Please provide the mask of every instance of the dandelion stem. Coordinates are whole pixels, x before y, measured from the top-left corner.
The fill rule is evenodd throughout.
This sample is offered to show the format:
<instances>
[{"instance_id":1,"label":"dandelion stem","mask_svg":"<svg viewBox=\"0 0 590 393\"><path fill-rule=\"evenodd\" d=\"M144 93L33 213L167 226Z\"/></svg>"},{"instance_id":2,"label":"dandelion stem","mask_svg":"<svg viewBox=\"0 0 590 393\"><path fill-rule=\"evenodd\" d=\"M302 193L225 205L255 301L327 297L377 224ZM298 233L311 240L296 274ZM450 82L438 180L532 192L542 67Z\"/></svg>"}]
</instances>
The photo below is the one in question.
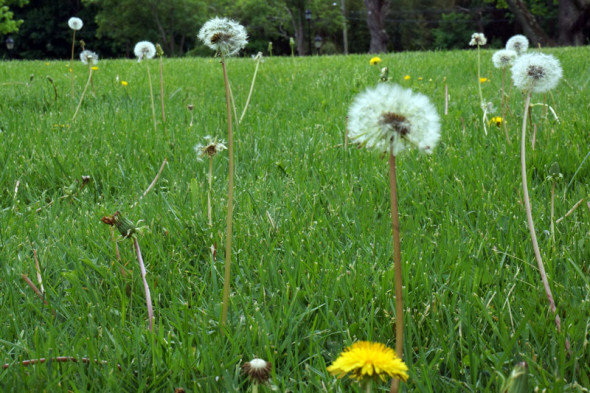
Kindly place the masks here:
<instances>
[{"instance_id":1,"label":"dandelion stem","mask_svg":"<svg viewBox=\"0 0 590 393\"><path fill-rule=\"evenodd\" d=\"M556 183L554 180L552 183L551 199L550 212L550 222L551 220L550 226L552 239L554 246L555 244L555 229L554 212L555 192Z\"/></svg>"},{"instance_id":2,"label":"dandelion stem","mask_svg":"<svg viewBox=\"0 0 590 393\"><path fill-rule=\"evenodd\" d=\"M208 206L207 204L208 210L208 223L210 228L212 228L212 214L211 197L212 187L213 165L213 157L209 155L209 163L208 184L208 191L207 198Z\"/></svg>"},{"instance_id":3,"label":"dandelion stem","mask_svg":"<svg viewBox=\"0 0 590 393\"><path fill-rule=\"evenodd\" d=\"M89 77L81 96L81 97L75 112L72 118L72 122L74 121L80 108L86 92L90 83L92 76L92 69L93 68L89 67Z\"/></svg>"},{"instance_id":4,"label":"dandelion stem","mask_svg":"<svg viewBox=\"0 0 590 393\"><path fill-rule=\"evenodd\" d=\"M403 334L404 330L403 317L402 268L401 261L400 237L399 224L398 199L396 177L396 164L394 155L390 152L389 162L390 194L391 212L393 239L394 255L395 302L396 302L395 328L396 332L396 355L401 359L403 355ZM397 393L399 388L399 379L392 379L390 393Z\"/></svg>"},{"instance_id":5,"label":"dandelion stem","mask_svg":"<svg viewBox=\"0 0 590 393\"><path fill-rule=\"evenodd\" d=\"M502 109L502 122L505 134L507 141L508 144L511 144L507 128L506 119L506 105L507 105L506 101L505 86L505 82L506 70L507 69L503 68L502 88L501 92L502 96L502 103L501 101Z\"/></svg>"},{"instance_id":6,"label":"dandelion stem","mask_svg":"<svg viewBox=\"0 0 590 393\"><path fill-rule=\"evenodd\" d=\"M248 108L249 104L253 91L256 79L257 73L262 57L258 57L256 63L256 65L251 85L250 89L245 106L242 113L238 123L241 123L243 119Z\"/></svg>"},{"instance_id":7,"label":"dandelion stem","mask_svg":"<svg viewBox=\"0 0 590 393\"><path fill-rule=\"evenodd\" d=\"M160 72L160 91L161 101L162 115L163 123L166 123L165 109L164 100L164 92L163 71L163 63L161 55L159 58Z\"/></svg>"},{"instance_id":8,"label":"dandelion stem","mask_svg":"<svg viewBox=\"0 0 590 393\"><path fill-rule=\"evenodd\" d=\"M526 160L526 138L527 114L529 110L531 95L529 91L526 97L523 118L521 144L521 168L522 174L523 196L527 218L527 221L531 237L533 248L539 271L546 295L549 302L551 311L555 314L555 321L557 330L559 333L561 325L559 314L557 313L555 304L548 281L541 256L535 231L527 183Z\"/></svg>"},{"instance_id":9,"label":"dandelion stem","mask_svg":"<svg viewBox=\"0 0 590 393\"><path fill-rule=\"evenodd\" d=\"M74 28L73 33L71 56L70 67L69 67L71 79L72 99L74 96L74 70L73 66L74 62L74 57L75 39L75 35L76 31Z\"/></svg>"},{"instance_id":10,"label":"dandelion stem","mask_svg":"<svg viewBox=\"0 0 590 393\"><path fill-rule=\"evenodd\" d=\"M483 110L484 110L483 119L483 126L485 135L487 135L486 120L487 122L487 105L484 101L483 96L481 85L481 73L480 46L478 42L477 47L477 81L478 89L480 100L480 105Z\"/></svg>"},{"instance_id":11,"label":"dandelion stem","mask_svg":"<svg viewBox=\"0 0 590 393\"><path fill-rule=\"evenodd\" d=\"M227 116L228 134L228 155L229 159L228 190L227 212L226 223L226 235L225 258L224 284L223 293L223 301L221 321L221 326L224 327L227 320L228 307L230 290L231 260L232 227L233 211L234 156L233 140L232 117L230 99L230 91L225 59L222 53L221 61L223 72L225 88Z\"/></svg>"},{"instance_id":12,"label":"dandelion stem","mask_svg":"<svg viewBox=\"0 0 590 393\"><path fill-rule=\"evenodd\" d=\"M155 111L154 97L152 83L151 75L148 62L146 60L146 66L148 77L150 91L151 105L152 114L154 126L154 131L157 132L157 127Z\"/></svg>"},{"instance_id":13,"label":"dandelion stem","mask_svg":"<svg viewBox=\"0 0 590 393\"><path fill-rule=\"evenodd\" d=\"M141 273L146 299L146 304L148 313L149 323L149 330L153 332L153 310L150 291L146 278L146 271L141 252L139 244L137 238L133 236L134 243L137 255Z\"/></svg>"}]
</instances>

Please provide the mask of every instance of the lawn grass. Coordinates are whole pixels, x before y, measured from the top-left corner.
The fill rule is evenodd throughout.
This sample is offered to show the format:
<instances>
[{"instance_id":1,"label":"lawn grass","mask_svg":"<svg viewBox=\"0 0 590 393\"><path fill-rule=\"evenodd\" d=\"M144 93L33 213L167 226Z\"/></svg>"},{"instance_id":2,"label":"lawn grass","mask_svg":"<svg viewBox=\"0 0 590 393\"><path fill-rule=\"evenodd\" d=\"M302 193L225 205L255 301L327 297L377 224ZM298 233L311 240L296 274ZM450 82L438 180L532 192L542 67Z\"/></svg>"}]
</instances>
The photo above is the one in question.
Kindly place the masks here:
<instances>
[{"instance_id":1,"label":"lawn grass","mask_svg":"<svg viewBox=\"0 0 590 393\"><path fill-rule=\"evenodd\" d=\"M363 339L394 345L393 263L387 162L377 154L344 145L347 109L354 95L377 82L380 70L369 65L369 55L344 57L268 58L261 64L249 111L235 132L236 164L232 288L226 335L220 332L225 212L227 191L227 153L214 157L213 228L207 226L207 162L199 162L192 147L210 135L226 139L224 86L219 61L211 57L164 60L166 123L153 130L146 67L132 60L101 60L75 122L70 122L87 77L86 66L76 63L76 97L71 97L67 62L5 62L0 65L0 316L0 361L12 365L0 371L2 391L129 391L171 391L180 386L191 392L246 392L249 386L239 368L253 357L261 357L273 363L271 383L281 392L349 392L358 389L347 380L335 380L325 369L347 345ZM397 158L406 328L404 357L411 371L405 392L496 392L516 362L527 361L532 385L548 392L583 392L590 384L590 242L590 190L589 127L589 47L546 50L560 59L565 77L551 94L533 96L533 103L547 102L559 116L559 122L540 105L533 109L530 122L537 127L534 151L529 142L527 161L533 217L563 329L557 334L535 263L523 205L519 161L519 135L524 99L514 87L510 90L509 145L502 129L490 125L485 136L478 102L476 51L401 53L381 56L393 81L430 96L442 116L442 140L431 156L411 151ZM145 228L139 238L154 302L154 333L149 333L142 282L131 239L118 242L122 260L118 262L109 228L99 220L118 211ZM228 68L239 116L246 100L255 64L251 59L229 59ZM501 74L491 63L492 50L482 51L483 96L500 108ZM549 235L551 183L545 179L553 162L558 162L564 179L556 184L555 216L560 219L581 198L584 202L556 226L555 243ZM59 356L105 360L109 364L53 363L23 367L18 361ZM20 278L23 273L36 283L33 249L38 254L48 306ZM140 200L165 158L169 161L153 190ZM443 116L445 83L449 92L449 114ZM211 234L218 247L217 260L210 258ZM191 128L188 104L194 104L194 124ZM151 61L152 75L158 76L158 62ZM81 189L81 176L90 176L90 182ZM566 337L571 343L570 354L565 349Z\"/></svg>"}]
</instances>

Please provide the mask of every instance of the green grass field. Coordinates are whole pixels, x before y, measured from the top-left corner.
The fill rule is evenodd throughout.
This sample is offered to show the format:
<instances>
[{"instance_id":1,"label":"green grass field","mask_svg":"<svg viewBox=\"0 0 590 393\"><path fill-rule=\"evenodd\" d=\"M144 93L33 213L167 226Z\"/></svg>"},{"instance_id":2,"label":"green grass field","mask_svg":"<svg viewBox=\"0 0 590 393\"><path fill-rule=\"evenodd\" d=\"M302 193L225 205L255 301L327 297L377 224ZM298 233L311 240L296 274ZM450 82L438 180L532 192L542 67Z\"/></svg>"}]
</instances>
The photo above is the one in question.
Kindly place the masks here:
<instances>
[{"instance_id":1,"label":"green grass field","mask_svg":"<svg viewBox=\"0 0 590 393\"><path fill-rule=\"evenodd\" d=\"M378 154L344 144L347 109L355 94L377 83L380 71L364 56L268 59L261 65L249 110L235 134L236 164L232 280L227 334L220 333L227 184L227 151L214 157L213 229L207 225L207 160L199 162L193 149L207 134L227 140L224 87L219 59L188 58L164 60L166 124L162 122L159 104L159 65L150 60L159 128L154 132L145 64L130 60L101 60L76 119L70 122L89 73L82 63L75 63L76 97L72 98L67 62L2 62L0 66L0 361L11 366L0 370L1 391L94 392L172 392L180 386L190 392L247 392L250 384L241 373L241 364L259 356L273 363L271 383L279 392L358 392L358 385L333 377L325 370L345 347L358 340L378 341L394 347L393 261L387 161ZM403 53L381 56L395 82L430 96L442 117L442 139L431 156L409 151L397 158L405 308L404 358L411 371L404 392L497 392L516 362L528 362L531 386L547 392L588 392L590 381L590 182L590 142L590 47L546 50L561 60L565 77L551 94L533 96L533 103L547 103L557 112L558 122L544 106L534 106L529 123L536 127L534 151L529 133L527 160L532 205L539 243L564 329L557 333L535 262L522 199L519 146L524 97L510 88L510 110L506 118L511 141L508 145L502 129L492 125L484 135L478 98L476 51ZM100 219L117 211L146 228L138 238L147 267L155 314L155 333L149 332L143 287L132 240L121 240L119 262L109 228ZM255 65L249 58L228 61L228 70L239 114L245 103ZM491 65L492 51L482 51L483 96L500 108L502 73ZM545 178L556 161L564 178L556 184L555 219L561 218L582 198L580 206L555 226L555 242L549 234L552 183ZM103 360L109 364L57 363L22 366L19 361L60 356ZM47 306L21 278L25 274L37 285L34 250L40 263ZM141 199L165 158L168 162L153 189ZM448 116L443 114L445 82L450 96ZM215 261L210 256L211 234L219 249ZM194 125L190 127L189 103L194 105ZM388 383L380 383L375 391L389 391ZM82 176L91 177L81 189Z\"/></svg>"}]
</instances>

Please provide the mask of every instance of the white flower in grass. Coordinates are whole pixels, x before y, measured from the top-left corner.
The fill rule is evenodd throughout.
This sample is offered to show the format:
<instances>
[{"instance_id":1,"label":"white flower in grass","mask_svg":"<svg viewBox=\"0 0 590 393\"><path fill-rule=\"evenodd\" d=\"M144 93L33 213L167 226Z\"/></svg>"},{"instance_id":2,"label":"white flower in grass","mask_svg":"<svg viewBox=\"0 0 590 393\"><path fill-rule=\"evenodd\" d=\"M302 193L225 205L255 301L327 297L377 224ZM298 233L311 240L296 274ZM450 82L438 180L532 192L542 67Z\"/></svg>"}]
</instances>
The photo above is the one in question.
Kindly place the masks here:
<instances>
[{"instance_id":1,"label":"white flower in grass","mask_svg":"<svg viewBox=\"0 0 590 393\"><path fill-rule=\"evenodd\" d=\"M553 56L540 53L529 53L521 56L516 59L511 69L514 85L519 89L526 92L543 93L555 88L562 76L563 72L559 60Z\"/></svg>"},{"instance_id":2,"label":"white flower in grass","mask_svg":"<svg viewBox=\"0 0 590 393\"><path fill-rule=\"evenodd\" d=\"M80 30L83 26L83 21L79 18L75 17L71 17L68 21L68 26L73 30Z\"/></svg>"},{"instance_id":3,"label":"white flower in grass","mask_svg":"<svg viewBox=\"0 0 590 393\"><path fill-rule=\"evenodd\" d=\"M469 43L470 46L481 46L486 45L487 41L487 40L484 34L476 32L477 33L473 33L471 39Z\"/></svg>"},{"instance_id":4,"label":"white flower in grass","mask_svg":"<svg viewBox=\"0 0 590 393\"><path fill-rule=\"evenodd\" d=\"M515 51L518 57L519 56L528 50L529 44L528 38L523 35L515 35L509 39L506 44L506 49Z\"/></svg>"},{"instance_id":5,"label":"white flower in grass","mask_svg":"<svg viewBox=\"0 0 590 393\"><path fill-rule=\"evenodd\" d=\"M440 119L435 107L426 96L395 84L381 83L375 87L367 89L355 97L349 109L348 116L348 135L354 141L369 148L384 152L390 152L395 155L413 146L414 146L430 154L440 139Z\"/></svg>"},{"instance_id":6,"label":"white flower in grass","mask_svg":"<svg viewBox=\"0 0 590 393\"><path fill-rule=\"evenodd\" d=\"M206 46L227 56L235 55L246 46L248 37L245 28L237 22L227 18L223 18L215 17L204 24L198 33L198 37Z\"/></svg>"},{"instance_id":7,"label":"white flower in grass","mask_svg":"<svg viewBox=\"0 0 590 393\"><path fill-rule=\"evenodd\" d=\"M492 61L495 67L501 69L505 69L512 65L518 54L513 50L506 49L502 49L495 52L492 57Z\"/></svg>"},{"instance_id":8,"label":"white flower in grass","mask_svg":"<svg viewBox=\"0 0 590 393\"><path fill-rule=\"evenodd\" d=\"M206 144L197 144L194 149L198 156L197 157L199 161L205 157L211 158L220 152L227 149L226 145L224 140L218 141L216 137L214 139L210 136L205 136Z\"/></svg>"},{"instance_id":9,"label":"white flower in grass","mask_svg":"<svg viewBox=\"0 0 590 393\"><path fill-rule=\"evenodd\" d=\"M153 58L156 54L156 48L152 42L146 41L141 41L135 44L134 51L134 55L138 58L138 62L144 59L149 59Z\"/></svg>"},{"instance_id":10,"label":"white flower in grass","mask_svg":"<svg viewBox=\"0 0 590 393\"><path fill-rule=\"evenodd\" d=\"M80 59L83 63L87 65L89 64L93 65L97 64L99 57L96 53L89 50L85 50L80 53Z\"/></svg>"}]
</instances>

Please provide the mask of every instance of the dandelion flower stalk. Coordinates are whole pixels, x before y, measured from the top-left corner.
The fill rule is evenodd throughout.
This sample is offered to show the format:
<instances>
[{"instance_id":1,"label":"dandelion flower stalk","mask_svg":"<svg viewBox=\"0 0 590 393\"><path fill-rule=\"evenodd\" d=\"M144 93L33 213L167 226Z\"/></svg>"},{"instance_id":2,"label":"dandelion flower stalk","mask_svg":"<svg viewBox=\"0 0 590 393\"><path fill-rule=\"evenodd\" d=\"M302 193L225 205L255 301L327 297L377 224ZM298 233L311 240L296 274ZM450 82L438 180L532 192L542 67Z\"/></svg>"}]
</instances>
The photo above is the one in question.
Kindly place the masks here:
<instances>
[{"instance_id":1,"label":"dandelion flower stalk","mask_svg":"<svg viewBox=\"0 0 590 393\"><path fill-rule=\"evenodd\" d=\"M225 88L227 121L228 133L228 156L229 160L228 167L228 193L227 206L225 260L224 277L223 300L221 320L221 328L225 326L227 319L229 301L231 270L233 206L234 171L234 149L231 104L231 92L227 73L226 62L226 57L236 54L247 44L247 34L245 28L235 21L225 18L220 18L216 17L206 22L200 30L198 36L204 44L220 54Z\"/></svg>"},{"instance_id":2,"label":"dandelion flower stalk","mask_svg":"<svg viewBox=\"0 0 590 393\"><path fill-rule=\"evenodd\" d=\"M147 274L140 247L137 238L137 233L141 230L129 220L125 216L124 218L118 210L116 213L111 216L104 216L101 220L102 222L111 226L116 226L121 235L125 238L133 237L134 246L137 256L143 283L146 300L146 306L148 314L149 324L149 330L153 332L153 309L150 290L146 277Z\"/></svg>"},{"instance_id":3,"label":"dandelion flower stalk","mask_svg":"<svg viewBox=\"0 0 590 393\"><path fill-rule=\"evenodd\" d=\"M134 53L138 59L138 63L145 59L149 59L153 58L156 54L156 48L152 42L146 41L140 41L135 45L134 49ZM153 121L154 131L157 132L157 124L156 119L154 99L153 88L149 65L146 61L146 67L150 92L151 104L152 117Z\"/></svg>"},{"instance_id":4,"label":"dandelion flower stalk","mask_svg":"<svg viewBox=\"0 0 590 393\"><path fill-rule=\"evenodd\" d=\"M397 185L396 180L396 156L403 151L412 147L417 147L426 152L431 152L432 148L437 144L440 137L440 119L435 108L426 96L390 83L379 83L377 87L368 89L355 98L349 110L348 122L349 138L369 148L373 148L389 155L389 167L390 195L394 258L396 317L395 323L396 343L396 352L401 359L403 353L403 291ZM399 381L392 380L391 392L397 392L399 387Z\"/></svg>"},{"instance_id":5,"label":"dandelion flower stalk","mask_svg":"<svg viewBox=\"0 0 590 393\"><path fill-rule=\"evenodd\" d=\"M480 105L484 111L483 118L483 125L485 134L487 135L487 130L486 126L487 118L487 114L486 109L487 105L484 100L481 86L482 82L481 73L481 61L480 46L487 44L487 39L483 33L473 33L471 40L469 45L473 46L477 46L477 69L478 91L480 99Z\"/></svg>"},{"instance_id":6,"label":"dandelion flower stalk","mask_svg":"<svg viewBox=\"0 0 590 393\"><path fill-rule=\"evenodd\" d=\"M248 108L249 104L253 91L259 66L262 60L262 52L258 52L258 54L253 58L256 62L256 64L251 85L245 106L238 122L239 123L241 123L245 115Z\"/></svg>"},{"instance_id":7,"label":"dandelion flower stalk","mask_svg":"<svg viewBox=\"0 0 590 393\"><path fill-rule=\"evenodd\" d=\"M72 97L74 97L74 67L73 69L74 59L75 39L76 31L81 29L83 27L83 23L81 19L76 17L73 17L68 20L68 25L73 31L72 46L71 51L70 74L71 81Z\"/></svg>"},{"instance_id":8,"label":"dandelion flower stalk","mask_svg":"<svg viewBox=\"0 0 590 393\"><path fill-rule=\"evenodd\" d=\"M165 125L166 122L165 110L164 97L164 89L163 66L163 58L164 54L163 50L160 45L161 44L156 44L156 53L159 59L160 71L160 92L161 102L162 116L162 120Z\"/></svg>"},{"instance_id":9,"label":"dandelion flower stalk","mask_svg":"<svg viewBox=\"0 0 590 393\"><path fill-rule=\"evenodd\" d=\"M533 92L538 93L544 93L554 88L557 84L562 75L562 70L558 60L549 55L537 54L526 54L519 57L514 63L512 67L512 76L515 86L525 93L525 100L522 125L521 144L521 168L523 195L528 225L531 237L534 253L541 278L546 295L549 302L551 311L555 314L555 322L557 330L560 331L561 323L559 315L556 311L556 306L547 277L541 255L535 231L527 182L526 157L526 139L527 119L530 108L531 96ZM566 347L570 343L566 341Z\"/></svg>"},{"instance_id":10,"label":"dandelion flower stalk","mask_svg":"<svg viewBox=\"0 0 590 393\"><path fill-rule=\"evenodd\" d=\"M92 74L94 69L93 65L97 64L98 60L98 55L95 53L88 50L84 50L80 55L80 59L84 64L88 65L89 72L89 76L83 91L76 109L74 114L72 118L72 122L74 121L78 113L84 98L89 86L92 79Z\"/></svg>"}]
</instances>

